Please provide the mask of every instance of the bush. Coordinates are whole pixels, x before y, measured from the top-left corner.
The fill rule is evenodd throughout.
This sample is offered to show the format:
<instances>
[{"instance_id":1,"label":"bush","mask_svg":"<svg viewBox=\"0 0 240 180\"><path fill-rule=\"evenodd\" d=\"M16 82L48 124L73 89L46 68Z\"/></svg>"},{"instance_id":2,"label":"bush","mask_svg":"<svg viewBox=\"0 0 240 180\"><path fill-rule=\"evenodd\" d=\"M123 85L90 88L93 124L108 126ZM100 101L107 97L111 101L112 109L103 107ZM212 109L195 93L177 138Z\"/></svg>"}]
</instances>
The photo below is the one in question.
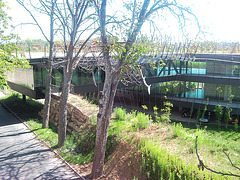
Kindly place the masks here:
<instances>
[{"instance_id":1,"label":"bush","mask_svg":"<svg viewBox=\"0 0 240 180\"><path fill-rule=\"evenodd\" d=\"M185 138L186 137L183 127L181 123L175 123L174 121L172 128L174 137L180 137Z\"/></svg>"},{"instance_id":2,"label":"bush","mask_svg":"<svg viewBox=\"0 0 240 180\"><path fill-rule=\"evenodd\" d=\"M163 112L164 112L161 116L160 121L163 122L167 123L171 122L170 116L171 114L171 109L173 106L173 104L171 102L167 101L166 101L162 104L164 104L164 108L160 110Z\"/></svg>"},{"instance_id":3,"label":"bush","mask_svg":"<svg viewBox=\"0 0 240 180\"><path fill-rule=\"evenodd\" d=\"M114 110L115 118L120 121L122 121L126 120L126 113L127 115L126 109L123 109L119 107L116 107Z\"/></svg>"},{"instance_id":4,"label":"bush","mask_svg":"<svg viewBox=\"0 0 240 180\"><path fill-rule=\"evenodd\" d=\"M222 106L218 104L219 105L216 105L214 110L216 121L218 125L219 128L221 126L221 122L223 114L223 107Z\"/></svg>"},{"instance_id":5,"label":"bush","mask_svg":"<svg viewBox=\"0 0 240 180\"><path fill-rule=\"evenodd\" d=\"M136 118L137 118L137 122L136 125L139 129L143 129L147 128L151 121L151 116L149 115L144 114L146 113L138 112Z\"/></svg>"}]
</instances>

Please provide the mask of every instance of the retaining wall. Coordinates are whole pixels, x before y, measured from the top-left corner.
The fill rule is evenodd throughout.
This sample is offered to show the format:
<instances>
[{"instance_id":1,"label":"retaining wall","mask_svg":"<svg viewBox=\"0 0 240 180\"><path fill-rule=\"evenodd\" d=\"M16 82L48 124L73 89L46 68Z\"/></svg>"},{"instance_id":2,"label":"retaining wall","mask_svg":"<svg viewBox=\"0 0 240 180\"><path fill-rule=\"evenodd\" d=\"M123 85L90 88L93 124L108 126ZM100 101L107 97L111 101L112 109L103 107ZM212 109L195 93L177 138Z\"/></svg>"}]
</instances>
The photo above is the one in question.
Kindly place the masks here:
<instances>
[{"instance_id":1,"label":"retaining wall","mask_svg":"<svg viewBox=\"0 0 240 180\"><path fill-rule=\"evenodd\" d=\"M68 119L67 127L67 131L72 134L77 131L79 131L80 127L87 122L90 121L90 117L84 114L83 114L81 110L75 106L69 103L67 105L67 121ZM52 95L52 97L50 109L50 114L49 121L57 126L58 126L59 117L58 112L59 114L59 107L60 97L55 95ZM41 117L43 117L43 108L40 113Z\"/></svg>"}]
</instances>

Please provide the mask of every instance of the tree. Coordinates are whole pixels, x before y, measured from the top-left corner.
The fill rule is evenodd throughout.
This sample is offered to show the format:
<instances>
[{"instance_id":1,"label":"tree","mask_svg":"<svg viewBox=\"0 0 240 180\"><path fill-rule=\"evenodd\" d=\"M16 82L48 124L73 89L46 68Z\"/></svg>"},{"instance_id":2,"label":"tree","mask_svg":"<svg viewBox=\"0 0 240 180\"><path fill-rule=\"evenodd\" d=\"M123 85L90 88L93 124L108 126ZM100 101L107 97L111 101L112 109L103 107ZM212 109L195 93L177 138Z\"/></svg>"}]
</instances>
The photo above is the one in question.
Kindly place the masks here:
<instances>
[{"instance_id":1,"label":"tree","mask_svg":"<svg viewBox=\"0 0 240 180\"><path fill-rule=\"evenodd\" d=\"M228 100L229 102L225 108L224 117L225 127L229 126L228 125L228 122L231 118L232 107L231 109L230 104L232 104L232 103L234 96L232 93L231 86L229 89L229 95Z\"/></svg>"},{"instance_id":2,"label":"tree","mask_svg":"<svg viewBox=\"0 0 240 180\"><path fill-rule=\"evenodd\" d=\"M128 23L128 27L126 22L124 25L127 26L126 31L126 40L124 44L121 49L115 57L116 62L112 63L110 52L111 54L111 45L108 38L107 34L107 30L106 23L108 20L106 14L107 0L95 0L94 2L96 7L99 18L100 29L101 35L101 44L103 51L103 58L105 70L105 80L103 90L101 96L99 107L99 113L97 117L97 128L95 148L91 178L99 178L103 173L103 169L105 156L105 152L108 133L109 126L113 104L116 91L118 84L121 79L123 73L127 71L129 63L131 65L136 64L136 62L130 60L136 60L140 56L142 51L135 50L135 43L138 36L145 21L149 20L153 14L158 12L162 9L169 9L171 13L172 13L179 17L183 17L184 20L184 14L189 14L194 16L189 9L179 5L175 0L171 1L171 0L162 1L160 0L156 1L146 0L140 1L134 0L133 3L128 6L128 10L130 10L132 14L131 19L130 17Z\"/></svg>"},{"instance_id":3,"label":"tree","mask_svg":"<svg viewBox=\"0 0 240 180\"><path fill-rule=\"evenodd\" d=\"M67 103L70 90L70 86L73 73L77 66L82 63L86 62L83 60L85 56L89 51L91 47L87 43L95 33L99 31L99 28L95 29L91 27L95 24L94 15L91 10L91 1L87 0L78 0L69 2L68 0L63 0L62 3L57 4L56 8L57 10L55 14L60 27L59 32L62 36L64 44L64 51L66 55L64 58L63 71L63 75L62 90L60 98L59 113L58 136L58 147L63 147L66 138L67 120ZM81 42L79 39L83 37L86 39Z\"/></svg>"},{"instance_id":4,"label":"tree","mask_svg":"<svg viewBox=\"0 0 240 180\"><path fill-rule=\"evenodd\" d=\"M218 104L219 105L216 105L213 111L214 111L216 120L218 127L222 126L221 125L221 121L223 116L223 107L222 106Z\"/></svg>"},{"instance_id":5,"label":"tree","mask_svg":"<svg viewBox=\"0 0 240 180\"><path fill-rule=\"evenodd\" d=\"M24 59L13 55L12 52L19 50L19 49L15 42L13 41L19 40L17 36L13 34L9 34L8 32L9 26L10 28L9 21L12 19L5 13L5 8L7 8L6 4L4 2L0 1L0 15L1 13L0 20L0 89L3 89L8 86L7 83L7 78L5 74L7 71L14 72L14 68L16 67L21 68L25 68L29 67L29 62Z\"/></svg>"},{"instance_id":6,"label":"tree","mask_svg":"<svg viewBox=\"0 0 240 180\"><path fill-rule=\"evenodd\" d=\"M50 28L49 39L42 27L33 13L30 8L28 8L25 1L21 0L16 0L30 15L35 23L38 27L49 44L49 55L48 59L46 63L47 74L46 89L44 107L44 113L42 122L42 126L43 128L47 128L49 124L49 117L51 98L52 89L51 86L52 82L52 78L53 60L54 54L53 50L54 40L54 16L55 8L57 0L45 1L42 0L36 1L34 3L30 0L29 1L29 3L34 10L43 14L47 14L50 18Z\"/></svg>"},{"instance_id":7,"label":"tree","mask_svg":"<svg viewBox=\"0 0 240 180\"><path fill-rule=\"evenodd\" d=\"M52 68L59 67L63 67L63 75L62 90L60 99L59 112L58 139L58 147L63 146L66 138L67 116L67 102L70 90L70 86L73 73L76 68L87 53L89 48L87 43L90 39L99 29L90 29L95 22L94 18L94 14L91 13L89 9L91 8L91 1L85 0L70 1L66 0L60 1L52 0L49 6L49 1L38 0L42 8L34 8L37 9L42 9L51 17L51 29L50 33L52 36L57 33L62 38L64 53L66 55L62 61L55 63L53 63L52 49L53 41L49 41L50 45L50 51L49 60L47 63L48 78L47 79L47 93L46 93L44 110L43 127L47 127L48 126L51 91L51 74ZM40 29L43 33L43 30L34 17L31 12L25 8L29 12ZM53 20L57 27L53 35ZM82 37L87 38L81 42L80 39ZM18 1L22 2L24 1L16 0ZM29 4L34 4L29 0L31 3Z\"/></svg>"},{"instance_id":8,"label":"tree","mask_svg":"<svg viewBox=\"0 0 240 180\"><path fill-rule=\"evenodd\" d=\"M47 75L46 88L47 92L45 94L44 110L44 114L42 124L42 128L48 128L49 124L49 118L51 99L52 90L51 86L52 82L52 78L53 62L53 54L54 36L54 13L56 2L58 0L51 0L50 18L50 36L49 45L50 43L49 50L49 58L47 62Z\"/></svg>"}]
</instances>

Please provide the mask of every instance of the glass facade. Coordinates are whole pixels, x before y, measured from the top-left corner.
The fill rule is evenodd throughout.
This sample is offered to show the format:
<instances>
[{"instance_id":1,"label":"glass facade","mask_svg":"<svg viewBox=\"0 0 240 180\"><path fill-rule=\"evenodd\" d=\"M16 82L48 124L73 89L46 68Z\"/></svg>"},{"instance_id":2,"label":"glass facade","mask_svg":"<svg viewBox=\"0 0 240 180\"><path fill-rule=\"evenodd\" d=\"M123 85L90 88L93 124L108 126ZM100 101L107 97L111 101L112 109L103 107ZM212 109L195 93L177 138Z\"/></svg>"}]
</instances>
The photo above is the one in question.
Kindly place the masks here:
<instances>
[{"instance_id":1,"label":"glass facade","mask_svg":"<svg viewBox=\"0 0 240 180\"><path fill-rule=\"evenodd\" d=\"M211 58L200 58L193 61L187 61L173 60L163 61L154 64L146 62L143 66L143 74L146 78L151 77L152 81L151 88L151 94L158 96L167 95L167 96L187 98L200 99L220 100L227 102L230 94L234 94L233 102L240 102L240 85L228 82L231 79L238 81L240 77L240 62L237 60L234 61L221 59L215 59L215 55L211 55ZM16 70L16 74L9 74L8 78L11 82L23 85L30 88L30 89L42 92L45 88L47 75L46 69L40 64L35 63L30 69ZM72 78L72 85L77 86L88 86L94 84L92 73L79 67L74 72ZM63 68L54 69L52 75L52 84L58 88L62 88L63 74ZM103 83L105 76L104 71L96 67L93 71L96 83ZM148 94L146 86L138 86L136 87L125 88L132 91L136 91ZM177 74L181 75L182 73L186 78L178 79ZM214 77L218 77L219 80L216 84ZM161 78L154 80L152 79L164 76L163 81ZM222 83L222 79L227 79L227 82ZM207 80L201 80L206 77L210 78ZM170 75L174 78L169 79ZM194 80L188 77L194 77ZM185 76L189 74L193 76ZM203 78L200 80L199 81L199 77ZM87 91L88 87L86 87Z\"/></svg>"},{"instance_id":2,"label":"glass facade","mask_svg":"<svg viewBox=\"0 0 240 180\"><path fill-rule=\"evenodd\" d=\"M228 101L230 94L234 95L233 100L233 102L240 102L240 86L228 85L223 85L195 82L175 81L171 81L169 82L165 82L152 84L151 87L151 95L156 96L161 96L166 95L169 97L180 97L184 98L201 99L205 99L205 101L208 97L210 100L219 101ZM148 93L147 87L143 86L141 86L134 88L133 87L125 88L128 90L141 92L145 94L149 94Z\"/></svg>"},{"instance_id":3,"label":"glass facade","mask_svg":"<svg viewBox=\"0 0 240 180\"><path fill-rule=\"evenodd\" d=\"M76 68L74 72L72 77L72 81L71 83L76 86L94 85L92 84L94 84L93 80L92 73L88 72L83 69L79 68ZM47 73L46 69L42 67L34 66L33 70L34 74L34 85L36 89L45 89L45 88ZM62 87L63 75L63 69L61 68L57 69L53 69L52 78L52 85L56 86L56 87L60 88ZM100 83L104 82L104 72L95 68L94 72L94 76L96 83Z\"/></svg>"},{"instance_id":4,"label":"glass facade","mask_svg":"<svg viewBox=\"0 0 240 180\"><path fill-rule=\"evenodd\" d=\"M235 77L240 77L240 64L236 64L222 61L209 61L204 61L195 62L187 61L170 61L160 64L154 65L144 64L143 72L146 77L161 76L169 75L184 74L189 74L210 75L222 76Z\"/></svg>"}]
</instances>

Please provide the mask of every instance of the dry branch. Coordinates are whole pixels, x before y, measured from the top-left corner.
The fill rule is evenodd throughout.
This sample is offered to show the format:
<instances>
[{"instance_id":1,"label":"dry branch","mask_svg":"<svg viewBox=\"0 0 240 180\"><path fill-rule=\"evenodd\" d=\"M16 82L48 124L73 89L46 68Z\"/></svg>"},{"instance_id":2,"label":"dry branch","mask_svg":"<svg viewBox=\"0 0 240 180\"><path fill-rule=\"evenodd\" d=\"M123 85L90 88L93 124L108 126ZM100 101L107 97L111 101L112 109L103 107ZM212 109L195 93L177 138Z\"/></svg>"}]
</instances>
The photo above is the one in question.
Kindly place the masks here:
<instances>
[{"instance_id":1,"label":"dry branch","mask_svg":"<svg viewBox=\"0 0 240 180\"><path fill-rule=\"evenodd\" d=\"M229 176L240 177L240 175L235 174L231 173L225 173L218 171L216 171L206 166L202 160L200 158L199 153L198 155L197 141L198 136L196 136L195 146L196 152L197 157L199 162L199 166L198 164L199 169L202 169L202 172L205 168L206 169L216 174L219 174L225 176ZM234 165L233 164L230 158L229 159L229 155L228 155L224 152L226 156L227 156L233 167L238 168L236 169L240 169Z\"/></svg>"}]
</instances>

